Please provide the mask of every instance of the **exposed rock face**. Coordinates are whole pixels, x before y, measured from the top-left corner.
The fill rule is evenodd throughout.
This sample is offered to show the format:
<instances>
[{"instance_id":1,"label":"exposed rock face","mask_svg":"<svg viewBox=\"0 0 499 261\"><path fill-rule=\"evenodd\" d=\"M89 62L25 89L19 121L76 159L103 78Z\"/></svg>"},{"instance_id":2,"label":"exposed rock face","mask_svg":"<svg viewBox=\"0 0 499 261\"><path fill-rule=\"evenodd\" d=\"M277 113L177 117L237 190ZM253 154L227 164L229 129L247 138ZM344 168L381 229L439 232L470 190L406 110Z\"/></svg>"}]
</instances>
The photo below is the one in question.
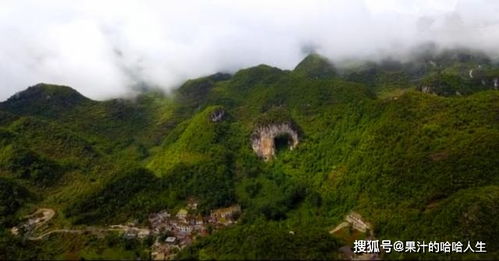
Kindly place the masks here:
<instances>
[{"instance_id":1,"label":"exposed rock face","mask_svg":"<svg viewBox=\"0 0 499 261\"><path fill-rule=\"evenodd\" d=\"M214 111L213 111L210 116L210 120L213 122L218 122L222 120L225 114L225 110L223 109L218 109Z\"/></svg>"},{"instance_id":2,"label":"exposed rock face","mask_svg":"<svg viewBox=\"0 0 499 261\"><path fill-rule=\"evenodd\" d=\"M275 156L276 148L275 142L277 137L284 136L288 136L288 141L289 149L291 150L295 148L299 142L298 135L297 131L290 124L286 123L282 123L278 124L273 124L259 127L255 129L251 137L252 148L258 156L262 157L266 162Z\"/></svg>"},{"instance_id":3,"label":"exposed rock face","mask_svg":"<svg viewBox=\"0 0 499 261\"><path fill-rule=\"evenodd\" d=\"M422 86L421 88L421 92L429 94L435 94L433 90L430 86Z\"/></svg>"}]
</instances>

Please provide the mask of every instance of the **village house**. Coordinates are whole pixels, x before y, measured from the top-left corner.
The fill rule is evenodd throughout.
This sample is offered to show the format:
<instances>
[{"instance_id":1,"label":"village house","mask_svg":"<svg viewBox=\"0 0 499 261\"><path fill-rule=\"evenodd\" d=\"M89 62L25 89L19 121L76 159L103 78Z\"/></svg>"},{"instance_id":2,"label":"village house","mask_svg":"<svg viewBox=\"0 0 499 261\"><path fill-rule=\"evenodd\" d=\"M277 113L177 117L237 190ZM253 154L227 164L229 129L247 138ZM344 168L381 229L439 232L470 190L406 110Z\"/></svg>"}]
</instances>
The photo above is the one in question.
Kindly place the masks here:
<instances>
[{"instance_id":1,"label":"village house","mask_svg":"<svg viewBox=\"0 0 499 261\"><path fill-rule=\"evenodd\" d=\"M198 206L198 203L196 202L190 202L189 204L188 202L187 208L192 210L196 210Z\"/></svg>"},{"instance_id":2,"label":"village house","mask_svg":"<svg viewBox=\"0 0 499 261\"><path fill-rule=\"evenodd\" d=\"M352 225L353 228L359 231L364 233L369 229L371 229L371 224L363 221L361 216L359 213L355 212L351 212L350 214L346 216L345 220Z\"/></svg>"},{"instance_id":3,"label":"village house","mask_svg":"<svg viewBox=\"0 0 499 261\"><path fill-rule=\"evenodd\" d=\"M151 254L152 260L166 260L165 255L163 252L157 251L153 251Z\"/></svg>"},{"instance_id":4,"label":"village house","mask_svg":"<svg viewBox=\"0 0 499 261\"><path fill-rule=\"evenodd\" d=\"M220 226L226 226L235 223L235 219L240 215L241 209L239 205L235 205L225 208L213 210L210 216L206 217L199 215L189 215L188 209L194 209L198 206L196 202L190 201L188 206L179 210L175 216L170 216L166 210L149 216L150 227L153 234L158 235L168 235L164 240L159 241L157 237L152 249L152 258L156 260L169 259L173 258L176 253L181 249L192 244L194 239L200 236L204 236L208 235L207 222Z\"/></svg>"},{"instance_id":5,"label":"village house","mask_svg":"<svg viewBox=\"0 0 499 261\"><path fill-rule=\"evenodd\" d=\"M212 223L220 223L224 225L228 225L234 223L234 221L241 212L241 207L238 205L234 205L229 207L214 210L211 212L209 221Z\"/></svg>"},{"instance_id":6,"label":"village house","mask_svg":"<svg viewBox=\"0 0 499 261\"><path fill-rule=\"evenodd\" d=\"M135 230L131 229L130 229L126 231L125 232L123 236L126 239L135 239L133 238L137 237L137 232Z\"/></svg>"},{"instance_id":7,"label":"village house","mask_svg":"<svg viewBox=\"0 0 499 261\"><path fill-rule=\"evenodd\" d=\"M138 238L142 239L147 237L150 236L151 233L150 230L146 229L139 229L137 234Z\"/></svg>"},{"instance_id":8,"label":"village house","mask_svg":"<svg viewBox=\"0 0 499 261\"><path fill-rule=\"evenodd\" d=\"M170 218L170 214L166 211L162 211L158 213L154 213L150 215L149 216L149 221L152 226L153 226L157 225L166 221Z\"/></svg>"},{"instance_id":9,"label":"village house","mask_svg":"<svg viewBox=\"0 0 499 261\"><path fill-rule=\"evenodd\" d=\"M177 238L173 237L169 236L171 237L167 237L165 240L166 243L170 243L171 244L175 243L176 239Z\"/></svg>"},{"instance_id":10,"label":"village house","mask_svg":"<svg viewBox=\"0 0 499 261\"><path fill-rule=\"evenodd\" d=\"M193 231L193 227L187 224L179 223L177 224L175 224L175 228L180 232L187 234L189 234Z\"/></svg>"},{"instance_id":11,"label":"village house","mask_svg":"<svg viewBox=\"0 0 499 261\"><path fill-rule=\"evenodd\" d=\"M181 209L178 211L176 216L178 219L183 221L186 222L186 217L187 219L188 212L187 210L182 208L183 209Z\"/></svg>"},{"instance_id":12,"label":"village house","mask_svg":"<svg viewBox=\"0 0 499 261\"><path fill-rule=\"evenodd\" d=\"M195 225L198 226L203 226L204 224L204 220L202 216L198 215L195 220Z\"/></svg>"}]
</instances>

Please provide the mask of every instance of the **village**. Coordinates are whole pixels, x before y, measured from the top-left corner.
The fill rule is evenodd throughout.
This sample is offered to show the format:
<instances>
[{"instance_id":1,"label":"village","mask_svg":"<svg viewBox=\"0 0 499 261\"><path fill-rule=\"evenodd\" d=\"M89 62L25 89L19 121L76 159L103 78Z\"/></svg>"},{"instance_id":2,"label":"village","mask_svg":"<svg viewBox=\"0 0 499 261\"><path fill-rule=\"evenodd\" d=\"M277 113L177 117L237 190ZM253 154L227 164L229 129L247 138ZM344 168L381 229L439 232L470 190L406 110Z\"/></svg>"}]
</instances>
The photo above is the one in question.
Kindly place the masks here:
<instances>
[{"instance_id":1,"label":"village","mask_svg":"<svg viewBox=\"0 0 499 261\"><path fill-rule=\"evenodd\" d=\"M209 216L203 216L196 211L198 203L194 201L190 201L185 208L181 208L174 214L164 210L148 215L149 227L145 228L136 226L133 222L126 225L111 225L109 230L122 231L124 239L144 239L149 237L154 239L154 243L151 247L151 258L154 260L171 260L182 249L192 244L197 238L209 235L212 232L237 223L237 220L241 213L241 207L238 205L212 210Z\"/></svg>"},{"instance_id":2,"label":"village","mask_svg":"<svg viewBox=\"0 0 499 261\"><path fill-rule=\"evenodd\" d=\"M124 225L112 225L106 228L88 227L81 229L55 229L36 236L34 234L55 215L55 211L51 209L39 209L33 214L26 216L27 220L16 226L11 229L11 233L17 236L26 235L28 240L41 240L55 233L96 233L100 234L108 232L119 232L126 240L151 238L155 241L151 247L151 259L156 260L171 260L182 249L192 244L197 238L206 236L215 231L236 223L241 213L241 208L238 204L223 208L212 210L208 216L203 216L197 212L197 207L198 203L194 201L190 201L185 208L182 208L173 214L165 210L155 213L149 215L148 219L149 227L140 227L134 221Z\"/></svg>"},{"instance_id":3,"label":"village","mask_svg":"<svg viewBox=\"0 0 499 261\"><path fill-rule=\"evenodd\" d=\"M207 236L214 231L231 225L237 223L237 220L241 213L241 209L239 205L235 205L225 208L212 210L209 216L204 217L199 214L194 214L197 207L197 202L190 202L187 207L180 209L174 216L165 210L160 212L151 214L149 217L150 230L131 227L124 233L124 238L144 238L148 236L154 237L155 241L151 250L151 258L155 260L171 260L175 255L179 251L185 247L190 245L199 237Z\"/></svg>"}]
</instances>

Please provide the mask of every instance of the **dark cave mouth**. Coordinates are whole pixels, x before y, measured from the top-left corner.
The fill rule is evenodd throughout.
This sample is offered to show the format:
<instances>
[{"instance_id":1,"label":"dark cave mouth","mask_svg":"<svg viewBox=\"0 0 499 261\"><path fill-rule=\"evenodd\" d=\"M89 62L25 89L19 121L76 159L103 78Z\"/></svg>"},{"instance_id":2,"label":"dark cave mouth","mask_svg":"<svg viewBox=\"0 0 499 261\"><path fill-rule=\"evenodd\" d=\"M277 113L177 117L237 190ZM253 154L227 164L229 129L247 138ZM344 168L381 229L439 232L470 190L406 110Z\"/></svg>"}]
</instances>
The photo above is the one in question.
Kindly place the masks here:
<instances>
[{"instance_id":1,"label":"dark cave mouth","mask_svg":"<svg viewBox=\"0 0 499 261\"><path fill-rule=\"evenodd\" d=\"M293 143L293 140L290 134L284 133L285 134L276 135L278 136L274 137L274 146L276 153L277 153L288 150L290 149Z\"/></svg>"}]
</instances>

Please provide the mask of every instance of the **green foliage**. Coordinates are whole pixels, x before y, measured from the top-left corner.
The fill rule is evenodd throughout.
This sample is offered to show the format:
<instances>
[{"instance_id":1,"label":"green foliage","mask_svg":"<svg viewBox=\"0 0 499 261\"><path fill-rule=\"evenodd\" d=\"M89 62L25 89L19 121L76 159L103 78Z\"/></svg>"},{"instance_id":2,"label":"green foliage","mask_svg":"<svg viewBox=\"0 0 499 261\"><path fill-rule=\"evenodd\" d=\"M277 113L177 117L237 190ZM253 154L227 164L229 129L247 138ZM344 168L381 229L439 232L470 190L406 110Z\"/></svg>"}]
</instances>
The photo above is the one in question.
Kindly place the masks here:
<instances>
[{"instance_id":1,"label":"green foliage","mask_svg":"<svg viewBox=\"0 0 499 261\"><path fill-rule=\"evenodd\" d=\"M489 256L468 256L472 258L496 257L499 246L493 241L497 231L497 196L499 181L499 93L491 88L492 81L498 76L496 67L479 54L461 51L439 53L428 50L415 55L412 61L402 63L390 59L377 63L368 63L338 72L321 57L309 55L293 72L263 65L242 70L233 75L219 74L188 81L171 97L153 90L140 95L134 100L117 99L102 102L90 101L65 87L37 86L0 105L0 193L5 224L40 207L52 207L60 213L54 226L115 224L136 219L143 223L149 214L161 210L183 207L187 199L193 197L200 201L200 212L207 213L212 209L238 203L244 211L238 224L199 241L181 253L181 258L221 259L337 259L338 243L326 232L341 221L348 212L355 210L373 225L376 238L396 240L487 240ZM0 258L93 258L143 258L145 245L141 242L122 243L117 237L103 240L86 235L63 235L39 242L26 243L10 236L0 236ZM300 142L293 151L283 150L271 162L263 162L254 154L249 143L254 127L271 123L292 123L300 132ZM418 92L414 86L431 85L439 95L429 95ZM225 111L223 119L214 123L211 119L212 112ZM383 258L422 258L416 255L385 255ZM0 233L6 234L7 227L0 225ZM475 70L473 80L468 76L470 69ZM33 193L40 201L30 200ZM427 256L432 259L446 256ZM456 90L464 96L455 96Z\"/></svg>"},{"instance_id":2,"label":"green foliage","mask_svg":"<svg viewBox=\"0 0 499 261\"><path fill-rule=\"evenodd\" d=\"M282 107L273 107L268 110L268 111L264 113L256 119L255 123L255 127L262 126L266 126L274 124L289 124L296 125L293 121L289 112L289 111Z\"/></svg>"},{"instance_id":3,"label":"green foliage","mask_svg":"<svg viewBox=\"0 0 499 261\"><path fill-rule=\"evenodd\" d=\"M0 226L11 225L13 220L13 216L19 208L23 206L27 202L33 199L33 195L25 188L6 178L0 177Z\"/></svg>"},{"instance_id":4,"label":"green foliage","mask_svg":"<svg viewBox=\"0 0 499 261\"><path fill-rule=\"evenodd\" d=\"M0 171L10 172L15 178L19 178L29 180L40 186L46 186L55 184L61 177L64 171L62 167L56 163L48 159L44 158L29 150L15 146L9 146L4 148L0 157Z\"/></svg>"},{"instance_id":5,"label":"green foliage","mask_svg":"<svg viewBox=\"0 0 499 261\"><path fill-rule=\"evenodd\" d=\"M437 74L426 77L422 80L420 84L421 88L427 87L431 88L432 93L443 96L449 96L456 95L456 93L463 94L469 94L473 92L473 88L468 81L456 75L446 74ZM479 85L475 85L480 88Z\"/></svg>"},{"instance_id":6,"label":"green foliage","mask_svg":"<svg viewBox=\"0 0 499 261\"><path fill-rule=\"evenodd\" d=\"M294 72L301 74L312 79L327 78L335 77L336 73L334 66L325 58L317 54L310 54L295 67Z\"/></svg>"},{"instance_id":7,"label":"green foliage","mask_svg":"<svg viewBox=\"0 0 499 261\"><path fill-rule=\"evenodd\" d=\"M97 223L104 224L124 222L133 219L145 220L150 213L169 208L174 208L191 196L200 199L200 211L207 213L212 209L234 203L233 187L231 173L225 164L213 158L213 160L192 165L178 164L162 177L158 177L148 170L141 168L128 170L120 174L100 190L90 195L85 195L82 200L71 206L65 211L69 217L74 217L75 223L80 224Z\"/></svg>"},{"instance_id":8,"label":"green foliage","mask_svg":"<svg viewBox=\"0 0 499 261\"><path fill-rule=\"evenodd\" d=\"M177 164L181 163L192 164L214 157L220 153L222 157L226 154L223 144L224 135L228 127L227 121L217 122L212 122L210 119L211 114L219 109L223 108L219 106L211 106L197 114L190 120L178 126L173 130L171 134L166 137L165 142L159 149L161 152L156 154L149 162L148 167L160 175L163 175Z\"/></svg>"},{"instance_id":9,"label":"green foliage","mask_svg":"<svg viewBox=\"0 0 499 261\"><path fill-rule=\"evenodd\" d=\"M74 223L92 223L102 221L110 221L112 218L117 219L124 217L117 217L117 211L128 205L135 195L156 185L156 177L150 172L144 169L132 169L120 175L110 182L100 191L92 195L87 196L85 200L81 201L76 204L69 207L66 211L68 216L74 216L78 215ZM129 216L125 216L125 222L127 217L131 217L135 216L134 213L122 213ZM128 211L132 211L132 209L127 209Z\"/></svg>"},{"instance_id":10,"label":"green foliage","mask_svg":"<svg viewBox=\"0 0 499 261\"><path fill-rule=\"evenodd\" d=\"M242 179L239 183L237 189L238 200L245 209L245 214L242 219L249 222L263 217L268 220L282 220L287 218L290 210L297 208L307 195L307 187L303 184L298 183L294 180L289 180L284 173L275 172L271 170L266 170L257 177L250 177Z\"/></svg>"},{"instance_id":11,"label":"green foliage","mask_svg":"<svg viewBox=\"0 0 499 261\"><path fill-rule=\"evenodd\" d=\"M210 76L188 81L179 88L176 93L178 102L181 106L180 111L184 111L188 113L192 113L192 110L197 108L201 105L205 105L207 97L210 91L215 85L217 82L227 80L231 78L230 74L218 73Z\"/></svg>"},{"instance_id":12,"label":"green foliage","mask_svg":"<svg viewBox=\"0 0 499 261\"><path fill-rule=\"evenodd\" d=\"M281 70L277 68L264 65L260 65L258 66L241 70L236 73L230 81L233 88L243 92L248 92L254 85L265 84L272 84L279 80L286 73Z\"/></svg>"},{"instance_id":13,"label":"green foliage","mask_svg":"<svg viewBox=\"0 0 499 261\"><path fill-rule=\"evenodd\" d=\"M56 260L94 260L98 259L109 260L127 260L146 259L150 258L149 242L146 240L141 241L137 240L127 240L117 234L96 235L94 234L83 234L79 235L73 234L54 234L49 240L37 241L27 241L11 235L6 230L4 234L0 230L0 258L5 259L26 260L33 259Z\"/></svg>"},{"instance_id":14,"label":"green foliage","mask_svg":"<svg viewBox=\"0 0 499 261\"><path fill-rule=\"evenodd\" d=\"M248 260L323 260L336 258L335 251L339 246L336 240L326 231L314 225L309 225L297 227L288 227L285 223L271 222L264 222L258 221L250 225L240 225L218 232L212 236L202 240L179 254L179 259L195 259L238 260L243 259Z\"/></svg>"},{"instance_id":15,"label":"green foliage","mask_svg":"<svg viewBox=\"0 0 499 261\"><path fill-rule=\"evenodd\" d=\"M493 250L499 249L499 244L495 239L497 235L497 231L499 227L499 221L496 216L499 215L499 206L497 203L499 199L499 190L498 186L482 186L484 187L473 188L462 190L454 194L450 197L437 203L435 209L429 209L425 215L425 219L430 223L423 228L425 233L431 233L436 234L440 237L455 241L459 240L464 241L472 241L481 240L488 243L488 249ZM456 227L461 228L457 231L454 231ZM428 228L432 227L431 232Z\"/></svg>"},{"instance_id":16,"label":"green foliage","mask_svg":"<svg viewBox=\"0 0 499 261\"><path fill-rule=\"evenodd\" d=\"M37 114L37 115L45 117L57 117L61 114L63 114L79 105L91 103L91 101L74 90L66 86L52 85L42 83L31 87L24 91L16 94L0 105L0 109L12 112L16 114L27 115Z\"/></svg>"},{"instance_id":17,"label":"green foliage","mask_svg":"<svg viewBox=\"0 0 499 261\"><path fill-rule=\"evenodd\" d=\"M167 189L174 192L178 198L185 200L190 196L200 199L200 210L206 213L210 210L219 207L226 206L234 202L234 198L232 174L229 168L231 163L218 159L214 156L212 160L203 162L189 166L184 164L180 164L173 169L163 179L163 183L168 184Z\"/></svg>"},{"instance_id":18,"label":"green foliage","mask_svg":"<svg viewBox=\"0 0 499 261\"><path fill-rule=\"evenodd\" d=\"M86 140L76 133L64 128L62 128L56 124L32 117L22 117L10 124L9 128L12 132L17 134L16 144L21 144L47 157L57 160L65 159L83 162L87 162L96 158L99 154L89 141Z\"/></svg>"}]
</instances>

